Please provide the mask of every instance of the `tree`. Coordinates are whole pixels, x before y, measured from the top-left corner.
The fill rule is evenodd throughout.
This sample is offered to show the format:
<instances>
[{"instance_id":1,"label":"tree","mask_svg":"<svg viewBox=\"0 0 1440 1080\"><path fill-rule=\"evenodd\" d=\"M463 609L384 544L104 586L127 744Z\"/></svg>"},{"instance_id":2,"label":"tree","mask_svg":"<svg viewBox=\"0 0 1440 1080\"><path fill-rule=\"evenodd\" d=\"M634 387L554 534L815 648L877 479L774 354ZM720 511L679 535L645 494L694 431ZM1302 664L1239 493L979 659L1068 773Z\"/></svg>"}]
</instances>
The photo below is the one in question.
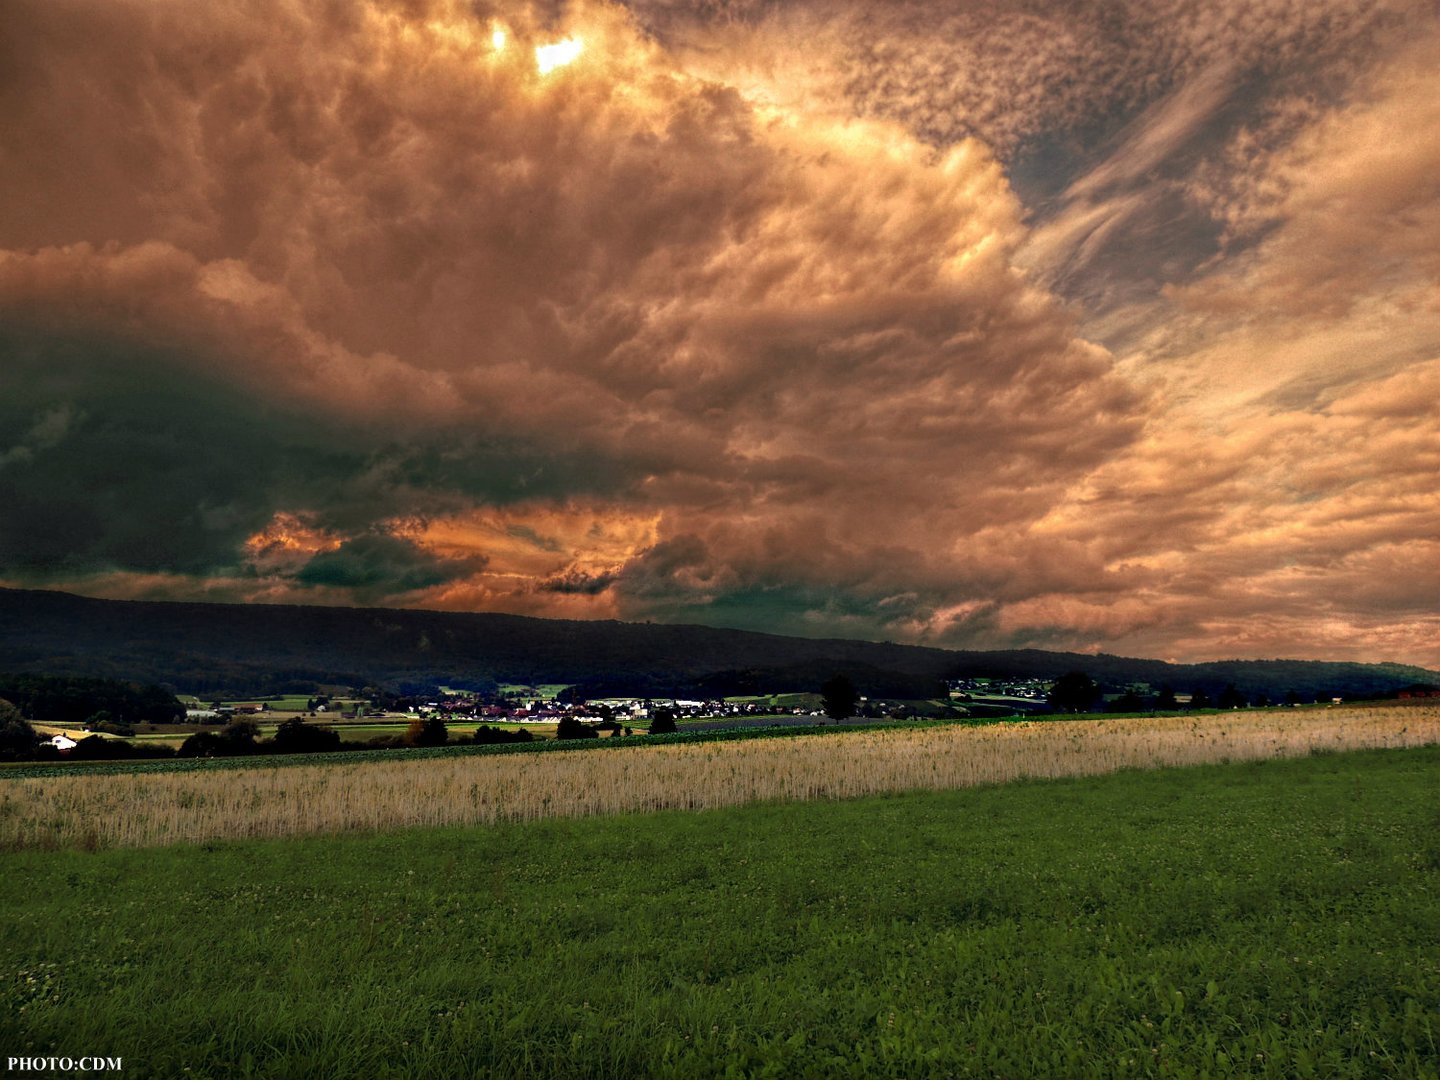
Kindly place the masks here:
<instances>
[{"instance_id":1,"label":"tree","mask_svg":"<svg viewBox=\"0 0 1440 1080\"><path fill-rule=\"evenodd\" d=\"M256 722L245 719L234 719L227 724L219 736L224 740L233 754L248 754L256 752L256 743L260 734L260 728Z\"/></svg>"},{"instance_id":2,"label":"tree","mask_svg":"<svg viewBox=\"0 0 1440 1080\"><path fill-rule=\"evenodd\" d=\"M1212 701L1208 693L1202 689L1196 689L1193 694L1190 704L1191 709L1206 709L1212 707Z\"/></svg>"},{"instance_id":3,"label":"tree","mask_svg":"<svg viewBox=\"0 0 1440 1080\"><path fill-rule=\"evenodd\" d=\"M256 742L260 728L255 722L243 719L232 720L221 732L204 731L196 733L185 740L177 753L182 757L227 757L252 755L260 752Z\"/></svg>"},{"instance_id":4,"label":"tree","mask_svg":"<svg viewBox=\"0 0 1440 1080\"><path fill-rule=\"evenodd\" d=\"M648 732L653 735L658 734L671 734L677 732L676 716L673 710L666 708L654 710Z\"/></svg>"},{"instance_id":5,"label":"tree","mask_svg":"<svg viewBox=\"0 0 1440 1080\"><path fill-rule=\"evenodd\" d=\"M0 699L0 760L28 760L35 756L40 740L33 728L24 718L18 708L7 700Z\"/></svg>"},{"instance_id":6,"label":"tree","mask_svg":"<svg viewBox=\"0 0 1440 1080\"><path fill-rule=\"evenodd\" d=\"M405 742L407 746L423 747L444 746L448 740L448 731L442 715L436 713L424 718L418 717L411 721L405 734Z\"/></svg>"},{"instance_id":7,"label":"tree","mask_svg":"<svg viewBox=\"0 0 1440 1080\"><path fill-rule=\"evenodd\" d=\"M1068 712L1082 712L1092 708L1102 699L1099 687L1089 675L1078 671L1072 671L1058 678L1048 692L1047 699L1053 708Z\"/></svg>"},{"instance_id":8,"label":"tree","mask_svg":"<svg viewBox=\"0 0 1440 1080\"><path fill-rule=\"evenodd\" d=\"M1234 683L1226 685L1220 694L1217 703L1219 708L1226 709L1234 709L1246 707L1248 703L1244 695L1239 692Z\"/></svg>"},{"instance_id":9,"label":"tree","mask_svg":"<svg viewBox=\"0 0 1440 1080\"><path fill-rule=\"evenodd\" d=\"M216 732L201 731L193 734L184 740L178 751L178 756L184 758L215 757L231 756L232 751L231 744Z\"/></svg>"},{"instance_id":10,"label":"tree","mask_svg":"<svg viewBox=\"0 0 1440 1080\"><path fill-rule=\"evenodd\" d=\"M1163 684L1160 689L1154 706L1157 711L1177 711L1179 707L1174 688L1168 684Z\"/></svg>"},{"instance_id":11,"label":"tree","mask_svg":"<svg viewBox=\"0 0 1440 1080\"><path fill-rule=\"evenodd\" d=\"M556 736L557 740L564 740L594 738L598 738L598 734L595 729L570 716L562 716L559 721Z\"/></svg>"},{"instance_id":12,"label":"tree","mask_svg":"<svg viewBox=\"0 0 1440 1080\"><path fill-rule=\"evenodd\" d=\"M854 715L858 698L858 694L851 680L843 674L837 674L821 685L822 707L827 717L837 721Z\"/></svg>"},{"instance_id":13,"label":"tree","mask_svg":"<svg viewBox=\"0 0 1440 1080\"><path fill-rule=\"evenodd\" d=\"M1144 711L1145 705L1144 701L1133 691L1128 691L1108 704L1108 711L1119 713L1134 713Z\"/></svg>"}]
</instances>

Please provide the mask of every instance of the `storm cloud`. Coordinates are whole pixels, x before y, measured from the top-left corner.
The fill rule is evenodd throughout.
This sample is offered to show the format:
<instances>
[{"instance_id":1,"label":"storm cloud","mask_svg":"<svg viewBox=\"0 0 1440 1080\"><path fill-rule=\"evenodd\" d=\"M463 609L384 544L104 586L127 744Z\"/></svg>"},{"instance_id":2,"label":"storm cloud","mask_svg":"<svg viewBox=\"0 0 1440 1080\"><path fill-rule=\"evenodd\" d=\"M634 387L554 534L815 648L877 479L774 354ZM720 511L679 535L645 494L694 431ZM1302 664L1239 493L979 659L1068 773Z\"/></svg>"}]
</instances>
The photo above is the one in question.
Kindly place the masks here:
<instances>
[{"instance_id":1,"label":"storm cloud","mask_svg":"<svg viewBox=\"0 0 1440 1080\"><path fill-rule=\"evenodd\" d=\"M1434 478L1434 410L1423 403L1440 350L1435 298L1434 79L1421 57L1434 23L1401 2L1298 14L1289 4L1236 6L1237 18L1166 19L1143 5L692 3L249 2L209 7L66 0L11 5L0 106L11 163L0 179L0 580L102 594L369 603L684 621L970 645L1054 644L1183 656L1337 652L1436 662L1433 610L1366 581L1398 566L1423 569L1438 532L1420 493ZM542 73L536 46L579 40L572 61ZM1414 137L1395 150L1378 133L1414 124Z\"/></svg>"}]
</instances>

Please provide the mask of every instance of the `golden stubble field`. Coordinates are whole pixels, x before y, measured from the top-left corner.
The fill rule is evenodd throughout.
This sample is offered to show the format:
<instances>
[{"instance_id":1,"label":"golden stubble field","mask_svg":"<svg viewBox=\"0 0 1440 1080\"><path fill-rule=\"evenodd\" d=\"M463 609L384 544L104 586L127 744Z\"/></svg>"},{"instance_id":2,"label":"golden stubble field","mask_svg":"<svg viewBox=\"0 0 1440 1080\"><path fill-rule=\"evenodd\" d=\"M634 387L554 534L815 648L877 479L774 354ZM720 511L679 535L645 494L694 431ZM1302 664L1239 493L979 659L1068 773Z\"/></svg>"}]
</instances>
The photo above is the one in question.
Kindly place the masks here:
<instances>
[{"instance_id":1,"label":"golden stubble field","mask_svg":"<svg viewBox=\"0 0 1440 1080\"><path fill-rule=\"evenodd\" d=\"M773 800L806 800L995 784L1017 779L1095 774L1130 768L1176 766L1304 755L1316 751L1440 744L1440 704L1296 709L1193 716L1011 723L979 728L934 727L706 744L638 746L622 749L344 763L276 768L259 759L254 767L217 771L0 779L0 850L65 847L138 847L246 837L268 837L594 815L675 808L702 809Z\"/></svg>"}]
</instances>

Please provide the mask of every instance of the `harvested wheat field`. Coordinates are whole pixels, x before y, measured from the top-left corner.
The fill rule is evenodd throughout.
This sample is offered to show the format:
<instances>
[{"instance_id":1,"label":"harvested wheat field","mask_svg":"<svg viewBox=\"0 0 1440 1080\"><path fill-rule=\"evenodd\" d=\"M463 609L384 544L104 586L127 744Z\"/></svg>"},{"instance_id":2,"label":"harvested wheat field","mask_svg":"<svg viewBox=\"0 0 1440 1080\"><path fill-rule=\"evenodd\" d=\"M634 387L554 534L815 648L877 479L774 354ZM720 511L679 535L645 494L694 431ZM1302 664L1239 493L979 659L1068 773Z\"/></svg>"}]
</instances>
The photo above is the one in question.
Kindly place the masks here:
<instances>
[{"instance_id":1,"label":"harvested wheat field","mask_svg":"<svg viewBox=\"0 0 1440 1080\"><path fill-rule=\"evenodd\" d=\"M675 808L705 809L772 800L807 800L994 784L1022 778L1046 778L1296 755L1332 750L1440 744L1440 705L1349 707L1299 712L1274 710L1193 716L1009 723L985 727L937 727L693 745L638 746L621 752L589 751L268 768L264 766L216 772L100 775L0 781L0 849L65 847L138 847L213 840L596 815Z\"/></svg>"}]
</instances>

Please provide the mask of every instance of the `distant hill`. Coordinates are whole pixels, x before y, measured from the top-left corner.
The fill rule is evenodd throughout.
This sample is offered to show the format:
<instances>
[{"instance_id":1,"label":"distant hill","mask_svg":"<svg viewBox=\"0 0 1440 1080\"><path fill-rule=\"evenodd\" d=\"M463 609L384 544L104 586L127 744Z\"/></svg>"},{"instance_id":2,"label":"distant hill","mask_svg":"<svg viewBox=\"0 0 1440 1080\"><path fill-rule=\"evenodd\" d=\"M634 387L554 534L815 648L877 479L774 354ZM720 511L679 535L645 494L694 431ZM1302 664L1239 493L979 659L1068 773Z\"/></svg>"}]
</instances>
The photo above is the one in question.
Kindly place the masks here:
<instances>
[{"instance_id":1,"label":"distant hill","mask_svg":"<svg viewBox=\"0 0 1440 1080\"><path fill-rule=\"evenodd\" d=\"M0 589L0 671L100 676L170 684L180 691L205 694L278 692L327 685L398 687L407 684L482 685L489 682L576 684L595 694L722 694L814 688L837 671L847 674L865 694L929 698L940 679L974 676L1049 678L1080 669L1110 688L1137 681L1215 693L1231 682L1246 694L1366 697L1389 695L1410 684L1440 682L1440 672L1405 665L1273 660L1174 665L1154 660L1033 650L972 652L837 639L817 640L695 626L552 620L509 615L386 609L97 600L58 592Z\"/></svg>"}]
</instances>

